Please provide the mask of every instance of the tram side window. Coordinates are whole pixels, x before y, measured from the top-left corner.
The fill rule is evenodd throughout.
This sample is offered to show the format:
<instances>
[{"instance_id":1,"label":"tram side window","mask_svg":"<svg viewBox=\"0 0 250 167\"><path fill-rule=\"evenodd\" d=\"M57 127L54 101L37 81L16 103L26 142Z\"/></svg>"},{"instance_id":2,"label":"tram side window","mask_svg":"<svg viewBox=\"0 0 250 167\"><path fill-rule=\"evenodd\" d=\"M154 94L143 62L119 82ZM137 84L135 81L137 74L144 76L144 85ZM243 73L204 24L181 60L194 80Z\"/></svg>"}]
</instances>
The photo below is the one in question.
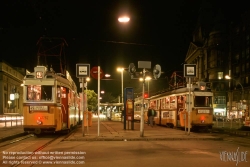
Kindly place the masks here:
<instances>
[{"instance_id":1,"label":"tram side window","mask_svg":"<svg viewBox=\"0 0 250 167\"><path fill-rule=\"evenodd\" d=\"M195 96L194 101L194 106L197 107L211 107L212 106L211 101L212 103L212 97L208 96Z\"/></svg>"},{"instance_id":2,"label":"tram side window","mask_svg":"<svg viewBox=\"0 0 250 167\"><path fill-rule=\"evenodd\" d=\"M61 98L61 91L60 86L57 86L57 102L60 102Z\"/></svg>"},{"instance_id":3,"label":"tram side window","mask_svg":"<svg viewBox=\"0 0 250 167\"><path fill-rule=\"evenodd\" d=\"M175 96L171 96L170 99L170 108L175 108L176 106L176 102L175 104L176 100L176 97Z\"/></svg>"},{"instance_id":4,"label":"tram side window","mask_svg":"<svg viewBox=\"0 0 250 167\"><path fill-rule=\"evenodd\" d=\"M28 85L27 88L27 100L38 101L48 101L52 100L52 86L48 86L34 85Z\"/></svg>"}]
</instances>

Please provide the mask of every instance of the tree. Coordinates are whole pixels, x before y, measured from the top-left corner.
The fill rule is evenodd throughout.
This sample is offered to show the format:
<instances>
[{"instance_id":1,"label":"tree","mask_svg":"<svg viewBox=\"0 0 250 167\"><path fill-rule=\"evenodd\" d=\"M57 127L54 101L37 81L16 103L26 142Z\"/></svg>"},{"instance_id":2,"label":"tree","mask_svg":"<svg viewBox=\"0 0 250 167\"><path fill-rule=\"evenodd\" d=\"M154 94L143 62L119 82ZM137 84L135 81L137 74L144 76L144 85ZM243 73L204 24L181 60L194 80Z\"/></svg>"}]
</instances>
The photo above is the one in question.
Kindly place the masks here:
<instances>
[{"instance_id":1,"label":"tree","mask_svg":"<svg viewBox=\"0 0 250 167\"><path fill-rule=\"evenodd\" d=\"M94 90L84 90L87 95L88 110L90 111L95 110L97 110L97 102L98 104L97 97L98 99L96 92L95 94Z\"/></svg>"},{"instance_id":2,"label":"tree","mask_svg":"<svg viewBox=\"0 0 250 167\"><path fill-rule=\"evenodd\" d=\"M112 93L108 92L104 92L106 93L102 95L102 100L100 100L104 103L112 103L117 102L117 97L116 99L113 95L112 97Z\"/></svg>"}]
</instances>

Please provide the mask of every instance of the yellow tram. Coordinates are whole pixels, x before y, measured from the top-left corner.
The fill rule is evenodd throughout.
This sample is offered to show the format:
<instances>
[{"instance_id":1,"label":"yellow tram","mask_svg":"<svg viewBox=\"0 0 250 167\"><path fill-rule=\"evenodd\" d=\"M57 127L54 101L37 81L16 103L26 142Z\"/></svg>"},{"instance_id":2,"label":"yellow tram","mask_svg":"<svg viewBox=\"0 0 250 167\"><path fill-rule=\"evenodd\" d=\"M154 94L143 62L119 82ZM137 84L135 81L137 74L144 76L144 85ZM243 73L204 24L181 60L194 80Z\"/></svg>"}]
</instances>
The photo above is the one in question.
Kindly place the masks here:
<instances>
[{"instance_id":1,"label":"yellow tram","mask_svg":"<svg viewBox=\"0 0 250 167\"><path fill-rule=\"evenodd\" d=\"M55 73L52 69L48 70L48 68L44 66L37 66L34 68L34 72L28 74L24 77L23 84L23 110L24 122L23 127L25 132L40 134L43 132L54 132L65 131L69 132L72 128L78 124L80 120L79 99L77 93L77 88L74 82L68 72L66 70L66 75L65 77L60 74Z\"/></svg>"},{"instance_id":2,"label":"yellow tram","mask_svg":"<svg viewBox=\"0 0 250 167\"><path fill-rule=\"evenodd\" d=\"M182 127L180 128L188 127L188 112L190 107L190 128L194 129L208 129L212 128L213 124L213 109L212 105L213 95L210 88L207 87L205 82L198 82L197 84L193 85L190 89L185 87L183 88L176 89L166 92L152 96L148 100L148 106L154 105L157 113L154 120L157 125L161 125L173 128L174 127ZM144 115L146 121L147 119L147 108L144 108ZM136 99L135 102L139 104L140 100ZM189 98L190 95L190 100Z\"/></svg>"}]
</instances>

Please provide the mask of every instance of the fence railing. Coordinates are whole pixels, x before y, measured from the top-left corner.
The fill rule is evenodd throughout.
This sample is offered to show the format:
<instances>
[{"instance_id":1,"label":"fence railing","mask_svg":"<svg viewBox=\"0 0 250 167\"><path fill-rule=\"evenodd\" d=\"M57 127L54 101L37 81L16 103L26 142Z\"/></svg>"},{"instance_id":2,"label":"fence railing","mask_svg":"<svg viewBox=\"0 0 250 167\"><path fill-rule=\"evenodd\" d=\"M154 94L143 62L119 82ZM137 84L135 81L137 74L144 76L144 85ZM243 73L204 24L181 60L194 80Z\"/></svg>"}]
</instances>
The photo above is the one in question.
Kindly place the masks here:
<instances>
[{"instance_id":1,"label":"fence railing","mask_svg":"<svg viewBox=\"0 0 250 167\"><path fill-rule=\"evenodd\" d=\"M0 115L0 128L5 127L21 126L23 125L23 117L22 115L14 114L7 114L5 115Z\"/></svg>"},{"instance_id":2,"label":"fence railing","mask_svg":"<svg viewBox=\"0 0 250 167\"><path fill-rule=\"evenodd\" d=\"M220 118L215 118L214 123L214 127L223 128L235 129L239 129L243 127L241 126L244 126L244 122L243 119L239 118L232 119L231 117L231 119L224 117L218 117Z\"/></svg>"}]
</instances>

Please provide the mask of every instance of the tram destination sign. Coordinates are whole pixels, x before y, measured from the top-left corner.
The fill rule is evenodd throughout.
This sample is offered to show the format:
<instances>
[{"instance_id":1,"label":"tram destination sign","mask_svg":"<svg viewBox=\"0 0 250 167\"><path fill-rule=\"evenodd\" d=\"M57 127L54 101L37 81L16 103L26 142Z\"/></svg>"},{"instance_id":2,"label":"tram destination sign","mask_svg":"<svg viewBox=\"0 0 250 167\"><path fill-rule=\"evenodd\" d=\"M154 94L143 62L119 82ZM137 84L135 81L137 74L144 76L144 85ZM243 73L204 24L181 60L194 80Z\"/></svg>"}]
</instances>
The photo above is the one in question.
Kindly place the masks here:
<instances>
[{"instance_id":1,"label":"tram destination sign","mask_svg":"<svg viewBox=\"0 0 250 167\"><path fill-rule=\"evenodd\" d=\"M211 110L207 110L203 109L205 110L198 110L198 113L208 113L209 115L210 111Z\"/></svg>"},{"instance_id":2,"label":"tram destination sign","mask_svg":"<svg viewBox=\"0 0 250 167\"><path fill-rule=\"evenodd\" d=\"M30 106L30 111L48 111L48 106Z\"/></svg>"}]
</instances>

